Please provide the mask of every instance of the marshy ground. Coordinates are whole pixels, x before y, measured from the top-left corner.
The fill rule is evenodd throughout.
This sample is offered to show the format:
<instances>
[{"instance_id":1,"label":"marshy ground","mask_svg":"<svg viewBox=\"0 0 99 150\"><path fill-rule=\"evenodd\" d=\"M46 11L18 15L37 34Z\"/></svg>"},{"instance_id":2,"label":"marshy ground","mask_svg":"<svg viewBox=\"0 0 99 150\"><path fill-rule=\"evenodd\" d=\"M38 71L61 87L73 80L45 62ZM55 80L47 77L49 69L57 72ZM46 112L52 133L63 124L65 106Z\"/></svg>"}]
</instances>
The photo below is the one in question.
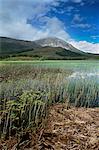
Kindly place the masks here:
<instances>
[{"instance_id":1,"label":"marshy ground","mask_svg":"<svg viewBox=\"0 0 99 150\"><path fill-rule=\"evenodd\" d=\"M12 150L19 149L23 150L27 149L28 150L66 150L98 150L99 140L99 77L99 66L97 61L90 61L86 62L72 61L41 61L37 62L5 62L0 64L0 139L0 149L5 150Z\"/></svg>"},{"instance_id":2,"label":"marshy ground","mask_svg":"<svg viewBox=\"0 0 99 150\"><path fill-rule=\"evenodd\" d=\"M49 109L48 119L46 120L46 124L45 128L42 128L40 129L35 133L34 134L30 132L29 135L26 140L19 143L19 149L24 150L98 150L99 148L99 108L76 108L72 107L67 109L66 104L58 104L51 106ZM1 149L3 149L7 147L10 150L15 150L17 146L17 139L13 137L13 138L10 139L5 141L2 141L1 145Z\"/></svg>"}]
</instances>

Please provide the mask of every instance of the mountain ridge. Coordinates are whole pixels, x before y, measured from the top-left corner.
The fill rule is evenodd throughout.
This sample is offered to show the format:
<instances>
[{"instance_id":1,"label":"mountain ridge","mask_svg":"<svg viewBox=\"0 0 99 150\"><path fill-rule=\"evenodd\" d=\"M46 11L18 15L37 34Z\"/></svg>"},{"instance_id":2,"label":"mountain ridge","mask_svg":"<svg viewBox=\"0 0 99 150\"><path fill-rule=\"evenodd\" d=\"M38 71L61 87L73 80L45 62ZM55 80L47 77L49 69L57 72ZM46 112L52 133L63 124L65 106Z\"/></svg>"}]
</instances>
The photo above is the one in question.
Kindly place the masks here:
<instances>
[{"instance_id":1,"label":"mountain ridge","mask_svg":"<svg viewBox=\"0 0 99 150\"><path fill-rule=\"evenodd\" d=\"M79 50L63 40L59 39L60 38L50 37L33 41L20 40L6 37L0 37L0 58L2 58L14 56L22 56L26 57L26 56L38 58L51 59L84 59L82 58L87 59L89 57L95 57L94 54L89 54Z\"/></svg>"},{"instance_id":2,"label":"mountain ridge","mask_svg":"<svg viewBox=\"0 0 99 150\"><path fill-rule=\"evenodd\" d=\"M68 50L82 54L84 54L84 52L80 50L79 50L70 44L63 40L55 37L46 37L48 38L38 39L40 40L35 40L35 43L39 43L39 45L44 46L58 47L61 47L67 50ZM73 51L73 49L74 49L74 50Z\"/></svg>"}]
</instances>

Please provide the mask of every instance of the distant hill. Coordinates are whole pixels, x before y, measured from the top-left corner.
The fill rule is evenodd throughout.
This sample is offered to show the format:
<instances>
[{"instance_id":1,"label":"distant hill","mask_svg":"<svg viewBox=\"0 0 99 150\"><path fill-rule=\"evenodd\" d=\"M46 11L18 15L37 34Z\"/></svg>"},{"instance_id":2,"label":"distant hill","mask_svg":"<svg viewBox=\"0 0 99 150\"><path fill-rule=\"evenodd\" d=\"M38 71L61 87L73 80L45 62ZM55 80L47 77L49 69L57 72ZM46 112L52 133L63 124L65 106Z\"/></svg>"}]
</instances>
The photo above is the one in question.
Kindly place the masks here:
<instances>
[{"instance_id":1,"label":"distant hill","mask_svg":"<svg viewBox=\"0 0 99 150\"><path fill-rule=\"evenodd\" d=\"M17 54L23 52L30 50L28 49L33 49L31 50L42 47L38 45L34 42L21 40L14 39L5 37L0 37L0 56L9 55Z\"/></svg>"},{"instance_id":2,"label":"distant hill","mask_svg":"<svg viewBox=\"0 0 99 150\"><path fill-rule=\"evenodd\" d=\"M36 58L51 59L82 59L95 58L99 58L99 55L89 54L81 51L74 47L70 44L64 41L57 38L47 38L34 41L28 41L20 40L4 37L0 37L0 58L13 57L17 56L17 57L21 56L26 57L32 57L36 59Z\"/></svg>"}]
</instances>

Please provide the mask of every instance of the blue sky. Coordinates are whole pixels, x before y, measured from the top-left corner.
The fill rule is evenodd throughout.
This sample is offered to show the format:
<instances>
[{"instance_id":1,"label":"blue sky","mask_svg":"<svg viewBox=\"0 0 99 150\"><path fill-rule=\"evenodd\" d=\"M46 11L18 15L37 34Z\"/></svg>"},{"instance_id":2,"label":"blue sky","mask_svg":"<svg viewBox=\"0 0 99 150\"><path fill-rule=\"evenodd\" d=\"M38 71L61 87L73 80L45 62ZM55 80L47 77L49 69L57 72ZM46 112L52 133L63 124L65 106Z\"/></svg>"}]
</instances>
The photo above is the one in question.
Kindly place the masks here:
<instances>
[{"instance_id":1,"label":"blue sky","mask_svg":"<svg viewBox=\"0 0 99 150\"><path fill-rule=\"evenodd\" d=\"M21 39L28 40L34 40L47 37L52 37L54 36L65 40L81 50L94 53L99 53L99 17L98 13L99 9L99 0L0 0L0 36L4 36Z\"/></svg>"}]
</instances>

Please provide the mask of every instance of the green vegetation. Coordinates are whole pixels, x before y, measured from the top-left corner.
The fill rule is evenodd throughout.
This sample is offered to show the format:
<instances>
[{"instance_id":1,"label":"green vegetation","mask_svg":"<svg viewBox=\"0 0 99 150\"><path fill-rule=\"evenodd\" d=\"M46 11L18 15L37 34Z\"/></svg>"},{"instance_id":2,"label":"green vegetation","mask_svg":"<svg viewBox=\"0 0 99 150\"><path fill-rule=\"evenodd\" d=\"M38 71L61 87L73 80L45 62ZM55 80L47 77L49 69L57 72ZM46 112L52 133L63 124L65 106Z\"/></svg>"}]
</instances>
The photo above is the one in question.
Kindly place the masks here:
<instances>
[{"instance_id":1,"label":"green vegetation","mask_svg":"<svg viewBox=\"0 0 99 150\"><path fill-rule=\"evenodd\" d=\"M58 103L65 103L68 108L72 106L81 107L99 107L99 81L97 76L83 78L82 75L77 76L77 78L72 78L72 75L76 72L80 71L81 69L85 72L89 71L88 74L92 71L94 70L98 73L98 66L99 61L94 61L84 62L80 63L79 61L74 62L70 61L55 61L57 62L51 61L37 61L31 62L33 61L29 62L1 62L0 67L0 104L1 128L0 135L6 138L13 135L18 135L21 133L31 130L35 130L40 127L43 127L45 124L49 106Z\"/></svg>"},{"instance_id":2,"label":"green vegetation","mask_svg":"<svg viewBox=\"0 0 99 150\"><path fill-rule=\"evenodd\" d=\"M72 46L68 44L69 48L72 48L70 49L67 48L67 49L60 47L53 47L47 46L43 47L39 45L39 40L35 42L36 41L26 41L14 39L4 37L0 37L0 44L1 42L0 49L0 59L10 60L76 60L93 59L99 59L99 55L85 53L79 50L78 50Z\"/></svg>"},{"instance_id":3,"label":"green vegetation","mask_svg":"<svg viewBox=\"0 0 99 150\"><path fill-rule=\"evenodd\" d=\"M13 39L12 38L0 37L0 44L1 42L0 49L0 56L5 57L12 55L15 55L21 52L24 52L31 49L33 50L34 49L39 47L41 46L39 46L34 42L21 40Z\"/></svg>"}]
</instances>

